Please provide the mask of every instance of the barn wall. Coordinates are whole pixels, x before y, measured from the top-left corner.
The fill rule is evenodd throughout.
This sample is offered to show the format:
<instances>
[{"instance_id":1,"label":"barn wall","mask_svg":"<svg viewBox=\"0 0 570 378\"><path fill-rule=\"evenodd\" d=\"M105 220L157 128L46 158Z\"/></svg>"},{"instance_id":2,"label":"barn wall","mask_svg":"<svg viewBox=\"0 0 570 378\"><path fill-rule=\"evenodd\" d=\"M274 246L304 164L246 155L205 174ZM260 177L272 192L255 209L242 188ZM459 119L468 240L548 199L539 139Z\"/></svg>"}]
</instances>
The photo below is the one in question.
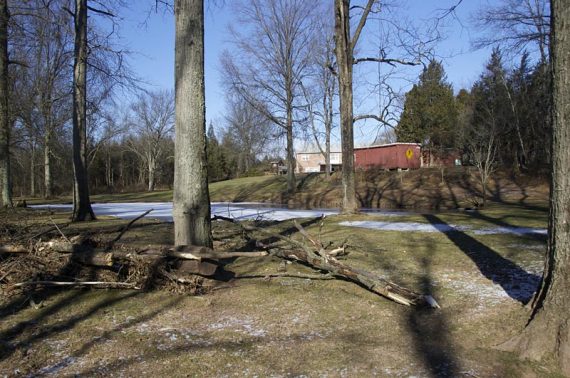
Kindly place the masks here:
<instances>
[{"instance_id":1,"label":"barn wall","mask_svg":"<svg viewBox=\"0 0 570 378\"><path fill-rule=\"evenodd\" d=\"M356 168L365 169L376 167L386 169L416 169L421 167L421 155L420 146L416 144L395 143L390 145L376 146L355 149L355 164ZM407 155L408 150L412 151L409 157Z\"/></svg>"}]
</instances>

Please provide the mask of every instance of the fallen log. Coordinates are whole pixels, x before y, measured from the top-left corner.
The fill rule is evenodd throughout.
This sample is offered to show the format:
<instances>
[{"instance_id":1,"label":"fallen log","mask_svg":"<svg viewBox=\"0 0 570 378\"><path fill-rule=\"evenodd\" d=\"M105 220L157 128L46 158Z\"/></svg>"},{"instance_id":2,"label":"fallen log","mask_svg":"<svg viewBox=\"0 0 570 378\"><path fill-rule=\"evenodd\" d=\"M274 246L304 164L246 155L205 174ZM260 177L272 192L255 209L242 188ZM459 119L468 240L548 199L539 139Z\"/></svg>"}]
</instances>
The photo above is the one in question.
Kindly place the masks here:
<instances>
[{"instance_id":1,"label":"fallen log","mask_svg":"<svg viewBox=\"0 0 570 378\"><path fill-rule=\"evenodd\" d=\"M8 244L10 245L0 245L0 253L27 253L30 251L25 246L16 244L14 245Z\"/></svg>"},{"instance_id":2,"label":"fallen log","mask_svg":"<svg viewBox=\"0 0 570 378\"><path fill-rule=\"evenodd\" d=\"M135 284L120 282L92 281L94 282L86 281L74 281L70 282L64 281L27 281L25 282L18 283L11 285L13 287L36 286L49 286L53 287L58 286L84 287L111 288L127 288L129 289L140 290L140 287L136 286Z\"/></svg>"},{"instance_id":3,"label":"fallen log","mask_svg":"<svg viewBox=\"0 0 570 378\"><path fill-rule=\"evenodd\" d=\"M343 278L362 285L371 291L401 304L409 306L416 305L426 305L433 308L440 308L437 302L430 295L423 295L398 285L379 275L349 266L338 261L333 254L327 253L321 242L308 234L297 221L293 221L295 226L303 236L313 245L314 249L301 242L283 235L252 226L242 224L230 218L222 217L214 217L223 220L239 225L245 231L249 233L253 232L257 232L267 237L281 240L296 248L293 250L287 250L280 248L273 248L270 253L278 257L300 261L316 269L328 272L335 276ZM258 240L257 245L264 245Z\"/></svg>"}]
</instances>

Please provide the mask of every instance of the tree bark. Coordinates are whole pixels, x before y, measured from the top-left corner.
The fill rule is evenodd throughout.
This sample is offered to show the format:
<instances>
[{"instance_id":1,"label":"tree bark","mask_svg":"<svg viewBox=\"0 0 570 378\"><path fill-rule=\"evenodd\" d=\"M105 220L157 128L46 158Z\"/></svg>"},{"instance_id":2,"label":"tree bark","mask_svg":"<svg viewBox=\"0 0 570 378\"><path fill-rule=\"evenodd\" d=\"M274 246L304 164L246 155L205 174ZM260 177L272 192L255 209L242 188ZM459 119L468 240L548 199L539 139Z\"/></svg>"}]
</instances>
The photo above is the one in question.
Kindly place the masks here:
<instances>
[{"instance_id":1,"label":"tree bark","mask_svg":"<svg viewBox=\"0 0 570 378\"><path fill-rule=\"evenodd\" d=\"M49 198L53 197L53 185L51 167L51 142L52 136L51 123L48 128L46 128L44 139L44 198Z\"/></svg>"},{"instance_id":2,"label":"tree bark","mask_svg":"<svg viewBox=\"0 0 570 378\"><path fill-rule=\"evenodd\" d=\"M505 344L506 348L517 351L522 357L538 360L551 357L563 374L570 376L570 197L570 177L568 173L570 169L570 105L570 9L570 3L565 0L551 0L553 87L552 97L553 111L552 170L548 248L541 287L534 301L530 320L522 334Z\"/></svg>"},{"instance_id":3,"label":"tree bark","mask_svg":"<svg viewBox=\"0 0 570 378\"><path fill-rule=\"evenodd\" d=\"M205 101L204 66L204 7L203 0L177 0L175 4L176 31L175 50L175 102L176 106L175 137L175 163L173 216L175 227L175 245L195 245L212 247L209 192L208 188L206 142Z\"/></svg>"},{"instance_id":4,"label":"tree bark","mask_svg":"<svg viewBox=\"0 0 570 378\"><path fill-rule=\"evenodd\" d=\"M72 217L73 221L82 221L96 219L90 204L86 152L87 154L86 117L86 79L87 57L87 0L75 0L75 14L74 18L75 28L74 57L73 110L73 156L74 178L74 204Z\"/></svg>"},{"instance_id":5,"label":"tree bark","mask_svg":"<svg viewBox=\"0 0 570 378\"><path fill-rule=\"evenodd\" d=\"M36 177L35 162L36 148L34 139L32 136L32 140L30 144L30 176L29 174L30 180L30 194L31 198L36 196Z\"/></svg>"},{"instance_id":6,"label":"tree bark","mask_svg":"<svg viewBox=\"0 0 570 378\"><path fill-rule=\"evenodd\" d=\"M335 51L337 59L338 69L341 127L342 159L342 184L343 190L342 213L354 213L358 211L356 196L354 162L353 112L353 90L352 86L353 64L353 47L350 34L350 19L349 15L350 5L350 0L335 0Z\"/></svg>"},{"instance_id":7,"label":"tree bark","mask_svg":"<svg viewBox=\"0 0 570 378\"><path fill-rule=\"evenodd\" d=\"M9 119L8 90L8 66L9 62L8 49L8 25L10 16L8 8L7 0L0 0L0 175L1 205L4 207L12 207L12 194L10 164L10 132L11 125Z\"/></svg>"},{"instance_id":8,"label":"tree bark","mask_svg":"<svg viewBox=\"0 0 570 378\"><path fill-rule=\"evenodd\" d=\"M156 165L156 161L154 157L150 157L148 161L148 191L150 192L154 191L155 187L155 181Z\"/></svg>"},{"instance_id":9,"label":"tree bark","mask_svg":"<svg viewBox=\"0 0 570 378\"><path fill-rule=\"evenodd\" d=\"M296 164L295 163L293 143L293 130L292 113L292 109L287 109L287 125L286 129L287 149L287 189L288 193L292 194L296 191L295 168Z\"/></svg>"}]
</instances>

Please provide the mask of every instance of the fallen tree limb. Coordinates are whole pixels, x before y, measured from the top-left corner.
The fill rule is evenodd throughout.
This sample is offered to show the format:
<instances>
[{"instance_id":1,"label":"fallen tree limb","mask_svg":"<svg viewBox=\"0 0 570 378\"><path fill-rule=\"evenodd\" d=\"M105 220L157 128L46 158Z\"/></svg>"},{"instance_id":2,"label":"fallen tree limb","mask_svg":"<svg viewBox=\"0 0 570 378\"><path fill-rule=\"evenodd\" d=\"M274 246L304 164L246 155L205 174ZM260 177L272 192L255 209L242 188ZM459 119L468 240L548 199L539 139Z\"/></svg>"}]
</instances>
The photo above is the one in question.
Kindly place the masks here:
<instances>
[{"instance_id":1,"label":"fallen tree limb","mask_svg":"<svg viewBox=\"0 0 570 378\"><path fill-rule=\"evenodd\" d=\"M216 251L210 248L198 246L182 246L174 247L167 245L149 245L136 252L128 251L129 245L119 245L116 250L107 250L108 246L103 249L94 248L89 240L85 239L81 236L75 236L68 241L56 240L38 243L37 247L40 251L46 249L61 253L68 253L72 254L72 259L88 265L103 266L111 266L113 260L129 260L134 258L151 259L163 258L168 257L189 260L196 260L200 261L204 259L218 260L239 257L260 257L267 256L268 252L263 251L251 252L230 251L226 252ZM0 253L30 253L30 249L22 245L14 244L8 244L6 245L0 245Z\"/></svg>"},{"instance_id":2,"label":"fallen tree limb","mask_svg":"<svg viewBox=\"0 0 570 378\"><path fill-rule=\"evenodd\" d=\"M263 274L241 275L235 276L234 279L252 279L261 278L267 280L273 278L294 278L314 280L328 280L337 279L331 274L306 274L296 273L298 274L290 273L272 273L268 274Z\"/></svg>"},{"instance_id":3,"label":"fallen tree limb","mask_svg":"<svg viewBox=\"0 0 570 378\"><path fill-rule=\"evenodd\" d=\"M341 277L362 285L371 291L401 304L409 306L414 305L425 305L435 308L439 308L437 302L430 296L420 294L406 288L400 286L376 274L355 268L340 262L333 256L327 253L323 247L321 242L314 239L295 221L295 226L303 236L309 240L317 250L313 250L305 244L289 237L252 226L242 224L230 218L222 217L215 217L215 219L221 219L238 225L246 232L257 232L267 237L279 239L296 248L295 250L273 249L272 254L278 257L297 260L303 262L316 269L328 272L338 277Z\"/></svg>"},{"instance_id":4,"label":"fallen tree limb","mask_svg":"<svg viewBox=\"0 0 570 378\"><path fill-rule=\"evenodd\" d=\"M121 282L91 281L76 281L72 282L62 281L29 281L25 282L17 283L12 285L13 287L36 286L34 285L43 286L49 286L53 287L58 286L85 287L114 288L127 288L131 289L140 290L140 288L134 284Z\"/></svg>"}]
</instances>

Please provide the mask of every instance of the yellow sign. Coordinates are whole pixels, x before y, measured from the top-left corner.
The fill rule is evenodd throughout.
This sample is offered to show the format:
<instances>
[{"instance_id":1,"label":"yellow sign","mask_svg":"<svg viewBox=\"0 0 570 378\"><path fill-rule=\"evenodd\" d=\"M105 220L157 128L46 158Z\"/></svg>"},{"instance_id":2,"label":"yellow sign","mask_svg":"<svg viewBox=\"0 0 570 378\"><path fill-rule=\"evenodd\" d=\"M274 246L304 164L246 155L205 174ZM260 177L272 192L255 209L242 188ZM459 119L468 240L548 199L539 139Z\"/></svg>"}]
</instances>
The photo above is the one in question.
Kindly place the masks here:
<instances>
[{"instance_id":1,"label":"yellow sign","mask_svg":"<svg viewBox=\"0 0 570 378\"><path fill-rule=\"evenodd\" d=\"M413 150L410 147L408 150L407 148L406 155L407 159L409 159L413 158L414 154Z\"/></svg>"}]
</instances>

